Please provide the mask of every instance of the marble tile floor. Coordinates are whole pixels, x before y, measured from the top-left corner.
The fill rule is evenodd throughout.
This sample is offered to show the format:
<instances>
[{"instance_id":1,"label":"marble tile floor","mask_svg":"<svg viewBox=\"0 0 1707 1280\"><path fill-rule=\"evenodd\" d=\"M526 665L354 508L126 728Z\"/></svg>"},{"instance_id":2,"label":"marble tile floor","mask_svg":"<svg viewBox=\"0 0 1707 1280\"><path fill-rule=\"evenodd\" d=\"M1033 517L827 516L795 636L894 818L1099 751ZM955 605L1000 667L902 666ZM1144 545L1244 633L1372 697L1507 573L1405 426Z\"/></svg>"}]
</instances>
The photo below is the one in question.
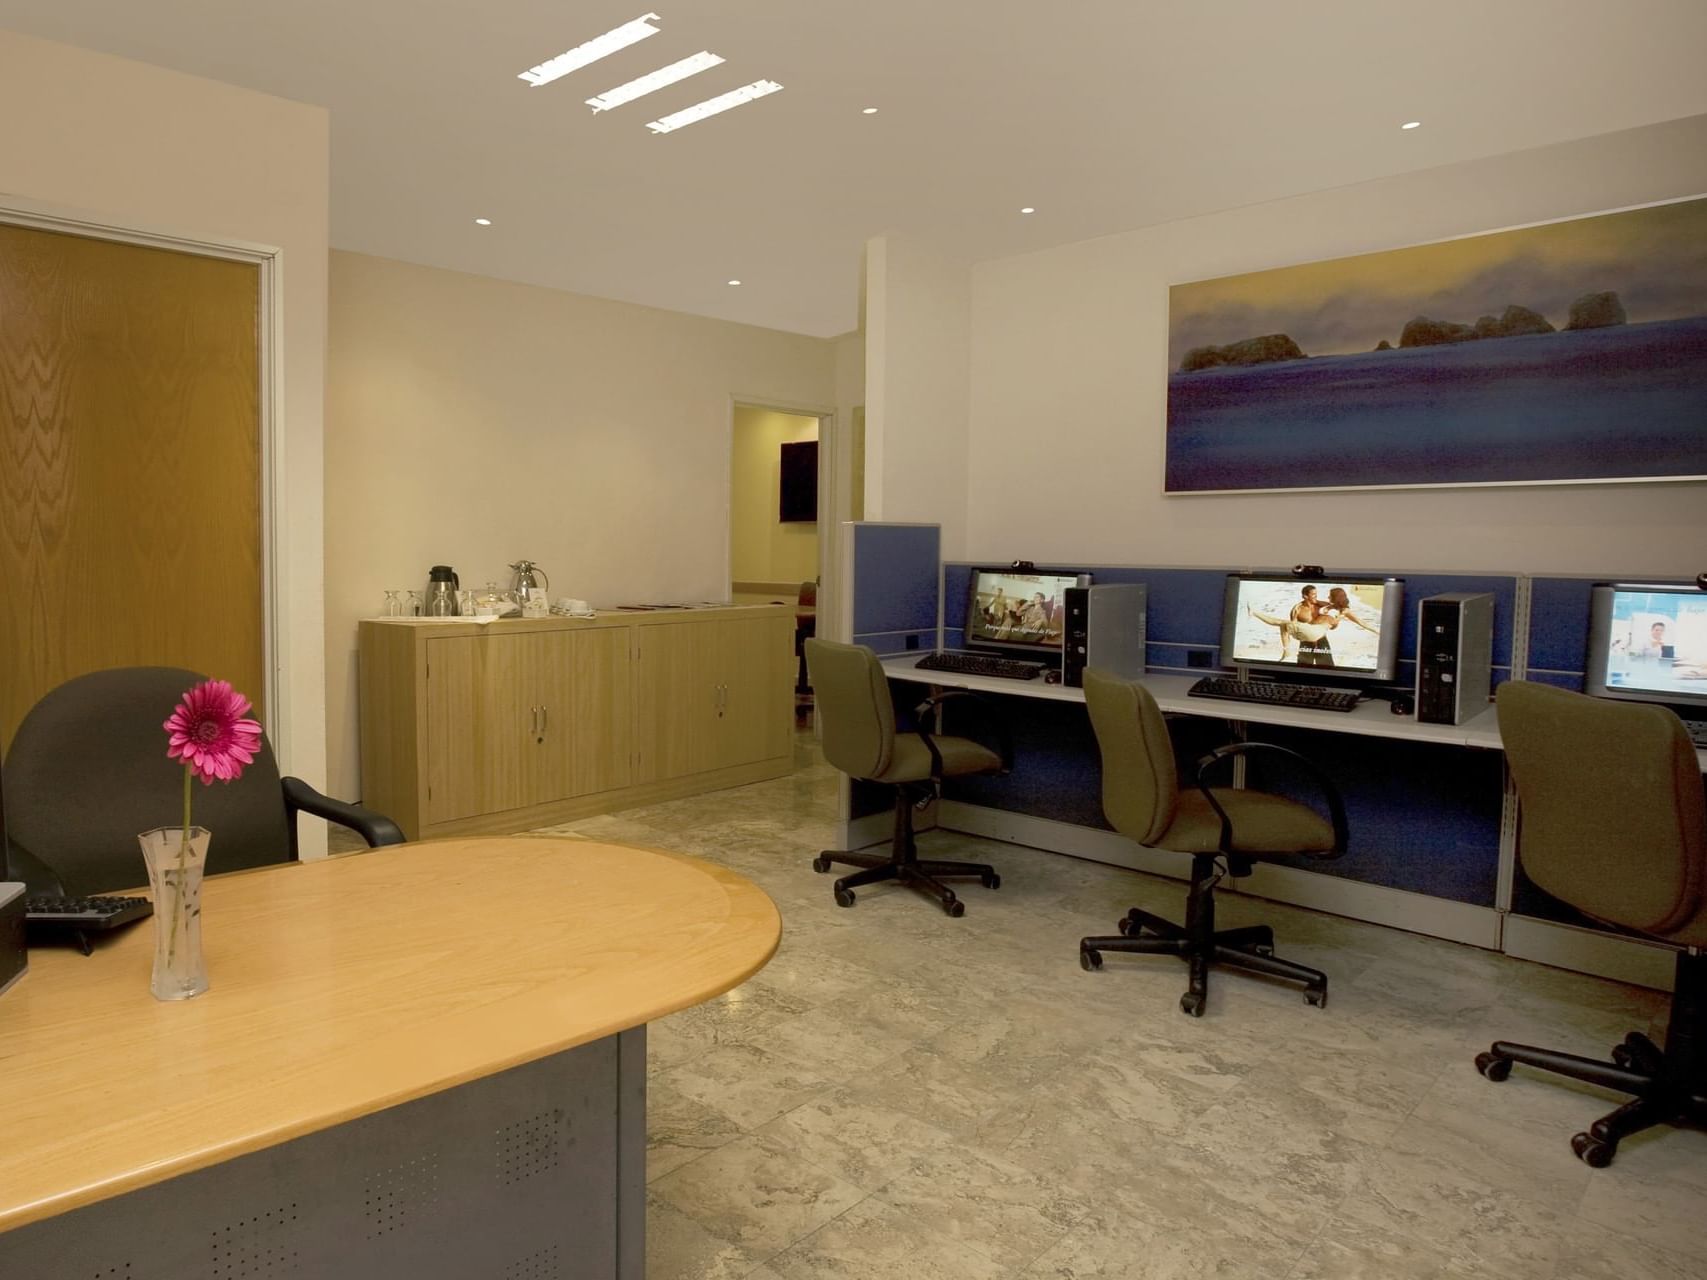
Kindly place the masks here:
<instances>
[{"instance_id":1,"label":"marble tile floor","mask_svg":"<svg viewBox=\"0 0 1707 1280\"><path fill-rule=\"evenodd\" d=\"M921 837L929 855L989 860L1002 871L1000 891L966 885L967 915L952 921L923 896L886 886L861 891L854 909L838 909L809 858L831 842L836 777L801 739L799 770L789 778L572 823L549 831L699 854L749 875L776 899L785 925L776 959L740 989L650 1027L648 1276L653 1280L1068 1280L1203 1277L1562 1280L1707 1278L1707 1132L1663 1129L1626 1141L1611 1169L1591 1171L1570 1153L1569 1136L1623 1099L1520 1069L1503 1085L1482 1080L1471 1059L1497 1037L1601 1055L1633 1027L1663 1033L1664 996L1406 933L1225 894L1220 924L1272 923L1279 953L1330 973L1330 1003L1313 1010L1293 988L1217 971L1203 1019L1178 1012L1186 974L1177 960L1109 956L1101 974L1078 968L1077 938L1105 931L1132 904L1178 917L1182 886L1117 868L940 832Z\"/></svg>"}]
</instances>

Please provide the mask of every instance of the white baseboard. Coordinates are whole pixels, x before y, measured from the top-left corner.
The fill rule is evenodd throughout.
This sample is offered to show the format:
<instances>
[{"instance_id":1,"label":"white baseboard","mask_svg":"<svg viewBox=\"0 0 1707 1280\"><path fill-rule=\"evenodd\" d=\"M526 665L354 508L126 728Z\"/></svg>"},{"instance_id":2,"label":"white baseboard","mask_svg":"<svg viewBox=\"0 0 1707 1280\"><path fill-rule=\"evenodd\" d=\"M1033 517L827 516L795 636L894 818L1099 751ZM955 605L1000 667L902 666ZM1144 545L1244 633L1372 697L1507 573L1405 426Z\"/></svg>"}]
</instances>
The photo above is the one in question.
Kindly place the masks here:
<instances>
[{"instance_id":1,"label":"white baseboard","mask_svg":"<svg viewBox=\"0 0 1707 1280\"><path fill-rule=\"evenodd\" d=\"M1295 868L1269 864L1258 866L1252 876L1226 886L1236 892L1494 950L1502 944L1500 914L1493 909ZM947 800L941 803L940 827L1179 879L1189 879L1191 856L1144 848L1114 832Z\"/></svg>"},{"instance_id":2,"label":"white baseboard","mask_svg":"<svg viewBox=\"0 0 1707 1280\"><path fill-rule=\"evenodd\" d=\"M1504 929L1504 950L1512 956L1570 970L1669 992L1674 988L1676 951L1661 945L1576 926L1512 914L1506 917Z\"/></svg>"}]
</instances>

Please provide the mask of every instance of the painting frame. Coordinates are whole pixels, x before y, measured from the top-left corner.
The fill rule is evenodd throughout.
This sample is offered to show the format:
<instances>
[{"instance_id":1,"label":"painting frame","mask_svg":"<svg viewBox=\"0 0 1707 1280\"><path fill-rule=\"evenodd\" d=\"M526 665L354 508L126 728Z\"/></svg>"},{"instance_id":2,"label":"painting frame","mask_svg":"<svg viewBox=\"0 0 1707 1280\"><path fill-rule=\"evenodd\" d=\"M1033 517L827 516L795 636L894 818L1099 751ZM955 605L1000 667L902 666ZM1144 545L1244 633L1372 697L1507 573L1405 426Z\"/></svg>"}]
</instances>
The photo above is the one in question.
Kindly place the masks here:
<instances>
[{"instance_id":1,"label":"painting frame","mask_svg":"<svg viewBox=\"0 0 1707 1280\"><path fill-rule=\"evenodd\" d=\"M1164 497L1301 493L1685 483L1707 479L1707 251L1695 252L1692 232L1707 229L1707 192L1168 285L1168 373L1161 451ZM1430 255L1466 276L1458 298L1443 286L1418 298L1384 297L1381 304L1412 321L1391 326L1402 342L1308 353L1275 325L1290 314L1283 303L1265 312L1249 299L1294 297L1290 315L1304 314L1313 340L1331 339L1335 307L1301 308L1299 291L1308 281L1378 279L1384 269L1411 280ZM1434 422L1465 436L1493 425L1492 435L1462 443L1445 474L1421 459L1416 417L1404 428L1403 383L1420 404L1449 406ZM1635 281L1631 319L1625 316L1621 288L1582 291L1565 310L1556 296L1569 277L1571 246L1593 245L1592 270ZM1473 305L1482 312L1431 321L1426 308L1463 302L1498 280L1509 291L1527 278L1543 297L1541 311L1509 298L1502 313L1489 295ZM1556 454L1548 424L1530 420L1547 411L1546 397L1525 403L1512 388L1547 391L1561 408L1569 444ZM1663 403L1671 416L1642 417L1640 431L1659 438L1656 449L1625 440L1626 422L1608 414ZM1369 434L1347 474L1335 474L1332 451L1351 429ZM1386 428L1409 431L1391 463L1378 461ZM1324 401L1322 391L1336 380L1372 403ZM1641 253L1684 244L1681 271ZM1368 389L1386 378L1379 394L1400 411L1382 423ZM1340 302L1348 332L1363 300L1347 286ZM1627 459L1637 454L1666 464L1638 472ZM1692 364L1676 365L1678 349L1705 353ZM1579 322L1578 305L1604 308ZM1454 393L1471 412L1454 417Z\"/></svg>"}]
</instances>

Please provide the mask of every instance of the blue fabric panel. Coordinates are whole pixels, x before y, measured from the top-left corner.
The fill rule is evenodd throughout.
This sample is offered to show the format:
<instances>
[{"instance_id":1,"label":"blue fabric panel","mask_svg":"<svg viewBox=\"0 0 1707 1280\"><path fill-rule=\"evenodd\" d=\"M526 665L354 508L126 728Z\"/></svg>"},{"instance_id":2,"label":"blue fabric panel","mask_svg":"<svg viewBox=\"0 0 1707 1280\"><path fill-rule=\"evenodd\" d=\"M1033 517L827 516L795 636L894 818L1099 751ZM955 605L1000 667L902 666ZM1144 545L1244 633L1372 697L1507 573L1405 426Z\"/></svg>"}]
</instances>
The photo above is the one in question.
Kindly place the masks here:
<instances>
[{"instance_id":1,"label":"blue fabric panel","mask_svg":"<svg viewBox=\"0 0 1707 1280\"><path fill-rule=\"evenodd\" d=\"M1308 870L1491 908L1496 892L1503 785L1503 757L1497 752L1335 733L1288 730L1252 724L1250 737L1299 751L1330 776L1344 795L1350 835L1348 852L1341 859L1325 861L1303 857L1281 861ZM1314 804L1314 789L1291 768L1259 756L1249 760L1248 784Z\"/></svg>"},{"instance_id":2,"label":"blue fabric panel","mask_svg":"<svg viewBox=\"0 0 1707 1280\"><path fill-rule=\"evenodd\" d=\"M937 594L940 563L940 530L937 526L862 524L854 525L854 587L852 631L855 635L917 630L930 631L934 639L938 610Z\"/></svg>"},{"instance_id":3,"label":"blue fabric panel","mask_svg":"<svg viewBox=\"0 0 1707 1280\"><path fill-rule=\"evenodd\" d=\"M965 633L963 627L945 628L943 644L945 649L950 650L961 649L965 647Z\"/></svg>"},{"instance_id":4,"label":"blue fabric panel","mask_svg":"<svg viewBox=\"0 0 1707 1280\"><path fill-rule=\"evenodd\" d=\"M943 616L945 628L954 628L963 634L966 621L972 566L963 564L945 564L943 574Z\"/></svg>"},{"instance_id":5,"label":"blue fabric panel","mask_svg":"<svg viewBox=\"0 0 1707 1280\"><path fill-rule=\"evenodd\" d=\"M1527 680L1577 692L1583 692L1584 679L1581 673L1545 671L1530 671Z\"/></svg>"},{"instance_id":6,"label":"blue fabric panel","mask_svg":"<svg viewBox=\"0 0 1707 1280\"><path fill-rule=\"evenodd\" d=\"M1418 602L1430 596L1454 592L1491 593L1495 597L1492 660L1494 666L1509 670L1512 661L1517 579L1512 576L1425 574L1399 573L1405 580L1405 604L1400 646L1401 658L1414 664L1404 680L1414 685Z\"/></svg>"},{"instance_id":7,"label":"blue fabric panel","mask_svg":"<svg viewBox=\"0 0 1707 1280\"><path fill-rule=\"evenodd\" d=\"M911 650L928 652L934 649L936 641L936 633L934 625L927 629L904 631L892 631L876 633L858 633L853 638L853 643L869 647L881 657L900 656ZM909 638L914 642L909 649Z\"/></svg>"},{"instance_id":8,"label":"blue fabric panel","mask_svg":"<svg viewBox=\"0 0 1707 1280\"><path fill-rule=\"evenodd\" d=\"M1533 670L1580 673L1585 670L1590 592L1597 579L1538 578L1532 580L1528 665ZM1580 689L1580 680L1573 687Z\"/></svg>"}]
</instances>

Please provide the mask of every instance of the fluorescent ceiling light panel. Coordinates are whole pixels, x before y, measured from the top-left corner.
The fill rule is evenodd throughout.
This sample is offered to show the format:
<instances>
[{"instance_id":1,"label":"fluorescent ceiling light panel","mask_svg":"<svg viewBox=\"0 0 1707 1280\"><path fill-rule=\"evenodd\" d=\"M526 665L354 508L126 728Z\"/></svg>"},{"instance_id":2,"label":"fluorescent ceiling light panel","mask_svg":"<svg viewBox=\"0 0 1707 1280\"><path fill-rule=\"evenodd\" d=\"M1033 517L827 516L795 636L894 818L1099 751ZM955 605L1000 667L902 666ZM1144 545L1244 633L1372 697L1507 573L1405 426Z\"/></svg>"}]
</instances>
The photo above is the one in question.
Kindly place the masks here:
<instances>
[{"instance_id":1,"label":"fluorescent ceiling light panel","mask_svg":"<svg viewBox=\"0 0 1707 1280\"><path fill-rule=\"evenodd\" d=\"M596 113L609 110L722 64L726 59L706 51L695 54L586 100Z\"/></svg>"},{"instance_id":2,"label":"fluorescent ceiling light panel","mask_svg":"<svg viewBox=\"0 0 1707 1280\"><path fill-rule=\"evenodd\" d=\"M760 80L648 123L646 127L656 134L665 134L782 90L783 86L771 80Z\"/></svg>"},{"instance_id":3,"label":"fluorescent ceiling light panel","mask_svg":"<svg viewBox=\"0 0 1707 1280\"><path fill-rule=\"evenodd\" d=\"M656 13L647 13L524 72L517 77L537 87L550 83L596 61L611 55L659 32L659 28L650 24L661 20Z\"/></svg>"}]
</instances>

